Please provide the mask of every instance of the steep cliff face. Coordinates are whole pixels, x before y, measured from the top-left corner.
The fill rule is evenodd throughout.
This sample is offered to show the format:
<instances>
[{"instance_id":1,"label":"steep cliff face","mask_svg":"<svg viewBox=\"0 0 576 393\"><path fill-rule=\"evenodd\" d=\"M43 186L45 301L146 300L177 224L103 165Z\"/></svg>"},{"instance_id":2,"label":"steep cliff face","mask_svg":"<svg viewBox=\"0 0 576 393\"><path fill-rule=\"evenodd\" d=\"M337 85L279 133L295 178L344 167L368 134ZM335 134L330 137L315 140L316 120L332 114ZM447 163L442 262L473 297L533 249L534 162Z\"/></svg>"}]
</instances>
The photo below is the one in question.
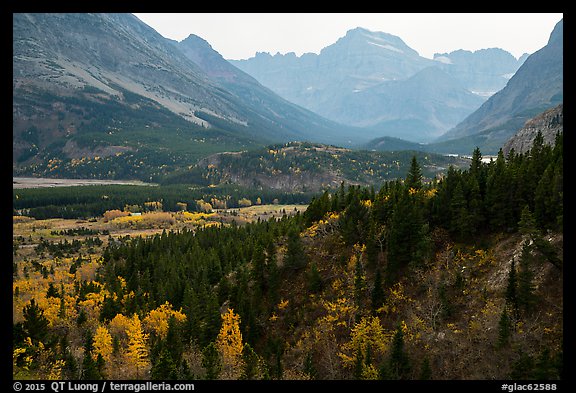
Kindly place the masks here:
<instances>
[{"instance_id":1,"label":"steep cliff face","mask_svg":"<svg viewBox=\"0 0 576 393\"><path fill-rule=\"evenodd\" d=\"M523 127L511 138L504 144L503 149L504 154L507 155L512 148L517 153L524 153L530 150L532 146L535 137L539 131L543 134L544 143L554 146L556 134L563 132L563 103L553 108L545 111L539 115L527 121Z\"/></svg>"}]
</instances>

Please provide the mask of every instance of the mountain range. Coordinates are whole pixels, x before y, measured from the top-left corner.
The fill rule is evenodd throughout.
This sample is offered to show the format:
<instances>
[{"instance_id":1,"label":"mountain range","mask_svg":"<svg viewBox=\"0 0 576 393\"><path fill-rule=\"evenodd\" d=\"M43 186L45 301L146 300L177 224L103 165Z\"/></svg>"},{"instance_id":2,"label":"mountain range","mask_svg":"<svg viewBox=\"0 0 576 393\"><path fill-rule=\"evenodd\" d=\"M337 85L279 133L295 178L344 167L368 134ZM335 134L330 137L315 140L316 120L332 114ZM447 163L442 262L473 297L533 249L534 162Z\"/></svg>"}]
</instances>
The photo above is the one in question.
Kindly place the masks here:
<instances>
[{"instance_id":1,"label":"mountain range","mask_svg":"<svg viewBox=\"0 0 576 393\"><path fill-rule=\"evenodd\" d=\"M434 59L423 58L399 37L381 32L373 32L361 27L349 31L335 43L321 50L319 54L308 53L298 57L293 53L271 55L267 53L258 53L248 60L231 60L232 64L243 70L283 97L329 119L345 124L372 129L381 136L391 136L415 142L430 142L454 126L479 107L491 95L502 88L521 65L527 55L518 59L502 49L494 48L473 52L461 50L449 53L435 54Z\"/></svg>"},{"instance_id":2,"label":"mountain range","mask_svg":"<svg viewBox=\"0 0 576 393\"><path fill-rule=\"evenodd\" d=\"M313 138L317 141L344 144L357 137L366 141L371 138L362 131L332 122L281 98L249 76L228 63L203 40L193 35L179 44L165 38L131 14L43 14L13 14L13 163L19 165L32 164L54 158L100 157L139 151L152 147L166 150L170 147L205 154L214 150L243 149L255 145Z\"/></svg>"},{"instance_id":3,"label":"mountain range","mask_svg":"<svg viewBox=\"0 0 576 393\"><path fill-rule=\"evenodd\" d=\"M31 175L155 179L181 168L190 167L202 158L222 151L238 151L293 141L306 141L379 150L404 149L450 152L456 148L469 155L478 139L468 137L484 130L464 129L465 122L457 124L478 107L483 114L491 113L487 108L502 109L491 116L493 120L514 112L514 120L524 114L532 115L562 100L562 33L561 21L554 31L547 46L533 55L517 59L499 48L473 52L461 51L435 55L433 60L421 57L399 38L385 33L374 33L361 28L352 30L318 55L270 55L260 53L247 62L227 61L200 37L193 35L179 42L165 38L131 14L44 14L13 14L13 173ZM263 67L271 64L267 77L285 88L278 91L250 74L249 67ZM522 95L522 99L507 98L508 109L491 101L507 95ZM431 143L442 131L456 125L441 143ZM307 108L294 94L300 91L302 99L319 108ZM500 133L508 136L522 126L526 118L515 128ZM466 143L454 145L450 139L458 140L463 135ZM333 117L322 114L320 109L339 114ZM500 85L504 88L486 100Z\"/></svg>"}]
</instances>

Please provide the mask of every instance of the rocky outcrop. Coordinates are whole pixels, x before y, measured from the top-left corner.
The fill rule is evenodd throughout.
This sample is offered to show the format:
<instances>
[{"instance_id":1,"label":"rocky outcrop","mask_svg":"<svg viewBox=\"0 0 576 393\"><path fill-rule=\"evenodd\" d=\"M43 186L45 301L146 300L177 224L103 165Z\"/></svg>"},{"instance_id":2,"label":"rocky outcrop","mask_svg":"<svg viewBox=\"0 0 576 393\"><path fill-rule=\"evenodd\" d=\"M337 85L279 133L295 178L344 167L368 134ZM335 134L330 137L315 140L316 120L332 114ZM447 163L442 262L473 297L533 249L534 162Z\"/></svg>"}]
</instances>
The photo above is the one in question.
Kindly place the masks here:
<instances>
[{"instance_id":1,"label":"rocky outcrop","mask_svg":"<svg viewBox=\"0 0 576 393\"><path fill-rule=\"evenodd\" d=\"M524 153L530 150L532 146L535 137L539 131L543 134L544 143L553 146L555 142L556 134L563 132L563 103L551 109L547 110L539 115L527 121L523 127L511 138L504 144L503 149L504 154L507 155L513 148L516 153Z\"/></svg>"}]
</instances>

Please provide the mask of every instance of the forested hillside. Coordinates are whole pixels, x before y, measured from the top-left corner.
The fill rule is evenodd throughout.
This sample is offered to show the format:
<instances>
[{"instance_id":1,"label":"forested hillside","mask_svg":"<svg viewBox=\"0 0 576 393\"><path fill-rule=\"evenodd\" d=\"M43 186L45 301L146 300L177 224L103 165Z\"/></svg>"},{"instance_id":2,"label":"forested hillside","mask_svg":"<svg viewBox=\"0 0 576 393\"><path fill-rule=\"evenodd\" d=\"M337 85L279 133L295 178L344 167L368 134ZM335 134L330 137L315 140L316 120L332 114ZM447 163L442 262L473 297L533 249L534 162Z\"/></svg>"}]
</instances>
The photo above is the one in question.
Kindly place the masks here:
<instances>
[{"instance_id":1,"label":"forested hillside","mask_svg":"<svg viewBox=\"0 0 576 393\"><path fill-rule=\"evenodd\" d=\"M404 178L383 183L379 189L341 184L340 188L315 196L304 213L241 225L212 225L191 230L167 231L148 237L110 237L98 252L89 255L85 249L58 259L42 248L35 257L14 262L13 374L15 378L116 379L477 379L558 379L563 377L563 141L560 133L552 149L538 135L530 152L499 154L495 161L483 164L480 149L475 149L469 169L450 168L445 176L424 182L421 165L415 156Z\"/></svg>"}]
</instances>

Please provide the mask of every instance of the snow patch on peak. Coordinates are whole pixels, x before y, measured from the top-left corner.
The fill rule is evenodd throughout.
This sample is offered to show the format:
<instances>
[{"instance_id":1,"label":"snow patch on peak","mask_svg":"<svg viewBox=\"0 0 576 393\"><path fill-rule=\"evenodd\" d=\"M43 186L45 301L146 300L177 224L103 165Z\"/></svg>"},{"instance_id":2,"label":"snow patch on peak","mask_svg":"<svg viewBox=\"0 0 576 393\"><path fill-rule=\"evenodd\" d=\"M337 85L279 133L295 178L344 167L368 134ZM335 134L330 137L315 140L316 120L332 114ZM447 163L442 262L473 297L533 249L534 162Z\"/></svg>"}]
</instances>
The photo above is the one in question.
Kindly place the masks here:
<instances>
[{"instance_id":1,"label":"snow patch on peak","mask_svg":"<svg viewBox=\"0 0 576 393\"><path fill-rule=\"evenodd\" d=\"M404 53L402 50L395 47L389 44L380 44L373 42L368 41L368 44L374 45L386 49L399 53Z\"/></svg>"},{"instance_id":2,"label":"snow patch on peak","mask_svg":"<svg viewBox=\"0 0 576 393\"><path fill-rule=\"evenodd\" d=\"M444 56L438 56L436 57L432 60L440 62L444 64L453 64L452 60L448 57Z\"/></svg>"}]
</instances>

